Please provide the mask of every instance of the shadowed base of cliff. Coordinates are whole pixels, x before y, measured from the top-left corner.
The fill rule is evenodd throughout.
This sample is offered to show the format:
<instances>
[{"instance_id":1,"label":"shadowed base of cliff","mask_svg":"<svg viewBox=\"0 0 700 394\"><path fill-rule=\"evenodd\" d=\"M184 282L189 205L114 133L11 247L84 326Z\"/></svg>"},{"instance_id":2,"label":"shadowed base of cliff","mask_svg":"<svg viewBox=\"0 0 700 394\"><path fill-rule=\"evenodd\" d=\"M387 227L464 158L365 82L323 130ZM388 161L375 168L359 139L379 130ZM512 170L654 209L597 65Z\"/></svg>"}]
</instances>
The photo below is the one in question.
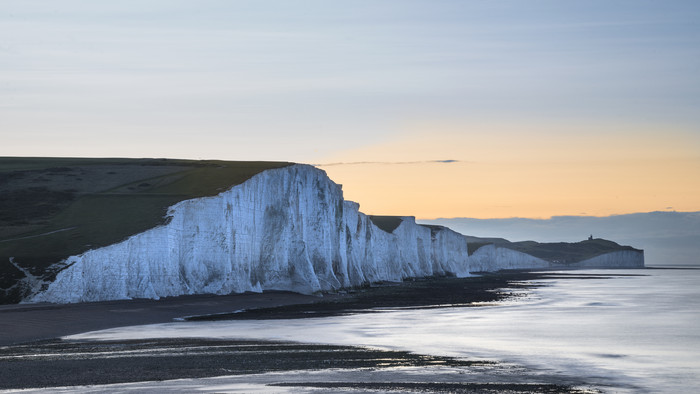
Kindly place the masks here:
<instances>
[{"instance_id":1,"label":"shadowed base of cliff","mask_svg":"<svg viewBox=\"0 0 700 394\"><path fill-rule=\"evenodd\" d=\"M529 289L539 286L536 281L542 279L605 279L611 275L568 272L542 272L519 270L511 270L494 273L483 273L479 276L465 278L445 277L413 278L400 283L392 282L378 283L368 287L350 290L341 294L332 294L332 298L314 303L286 305L275 307L247 309L228 313L206 314L185 317L186 321L251 320L313 318L365 313L376 313L391 309L425 309L451 307L477 307L491 305L498 302L527 295ZM610 274L616 276L634 276L638 274Z\"/></svg>"},{"instance_id":2,"label":"shadowed base of cliff","mask_svg":"<svg viewBox=\"0 0 700 394\"><path fill-rule=\"evenodd\" d=\"M526 289L536 286L526 281L547 277L546 273L519 271L502 271L498 273L488 273L478 276L464 278L446 277L411 278L401 282L383 282L330 294L330 297L311 304L298 304L241 310L230 313L207 314L185 317L186 321L250 320L313 318L345 315L359 313L374 313L393 308L407 308L416 309L450 307L472 307L486 305L525 294Z\"/></svg>"}]
</instances>

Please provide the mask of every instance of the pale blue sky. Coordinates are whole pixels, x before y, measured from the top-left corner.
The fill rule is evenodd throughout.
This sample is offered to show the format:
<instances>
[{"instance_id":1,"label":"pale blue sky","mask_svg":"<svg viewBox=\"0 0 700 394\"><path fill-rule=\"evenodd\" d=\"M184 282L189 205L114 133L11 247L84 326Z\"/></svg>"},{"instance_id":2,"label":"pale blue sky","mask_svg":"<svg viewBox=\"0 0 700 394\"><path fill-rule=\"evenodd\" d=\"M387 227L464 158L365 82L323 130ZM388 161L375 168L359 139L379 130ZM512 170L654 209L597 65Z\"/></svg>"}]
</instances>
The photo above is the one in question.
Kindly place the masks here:
<instances>
[{"instance_id":1,"label":"pale blue sky","mask_svg":"<svg viewBox=\"0 0 700 394\"><path fill-rule=\"evenodd\" d=\"M0 2L0 155L81 155L198 157L230 159L274 159L313 162L341 150L393 138L412 123L489 121L493 119L531 124L546 121L627 124L669 124L697 131L700 117L700 1L171 1L23 1Z\"/></svg>"}]
</instances>

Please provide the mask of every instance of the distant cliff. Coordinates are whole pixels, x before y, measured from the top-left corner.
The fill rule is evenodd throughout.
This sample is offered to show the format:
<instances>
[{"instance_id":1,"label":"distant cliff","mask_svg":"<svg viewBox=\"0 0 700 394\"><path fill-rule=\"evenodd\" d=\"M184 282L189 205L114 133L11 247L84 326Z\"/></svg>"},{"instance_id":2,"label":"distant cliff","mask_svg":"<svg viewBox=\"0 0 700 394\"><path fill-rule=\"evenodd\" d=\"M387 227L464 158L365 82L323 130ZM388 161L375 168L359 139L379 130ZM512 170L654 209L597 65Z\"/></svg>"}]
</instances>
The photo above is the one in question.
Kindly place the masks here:
<instances>
[{"instance_id":1,"label":"distant cliff","mask_svg":"<svg viewBox=\"0 0 700 394\"><path fill-rule=\"evenodd\" d=\"M573 243L562 242L552 243L542 243L531 241L511 242L501 238L482 238L470 236L466 236L470 246L470 272L491 271L502 269L576 268L639 268L644 267L644 252L629 246L622 246L612 241L601 239L590 239Z\"/></svg>"},{"instance_id":2,"label":"distant cliff","mask_svg":"<svg viewBox=\"0 0 700 394\"><path fill-rule=\"evenodd\" d=\"M134 298L151 298L202 293L225 294L236 292L271 290L286 290L308 293L362 285L379 281L398 281L406 278L439 275L466 276L475 271L492 271L509 268L547 268L558 264L521 252L495 245L484 245L471 252L467 238L445 227L418 225L412 217L371 217L359 212L359 204L344 200L341 187L330 180L322 170L306 165L292 165L261 172L246 181L215 196L190 199L175 204L168 210L166 223L132 236L120 242L73 255L51 267L58 272L53 281L27 273L24 284L30 294L24 301L35 302L45 301L62 303ZM586 266L623 267L643 267L643 252L633 250L626 254L594 257Z\"/></svg>"}]
</instances>

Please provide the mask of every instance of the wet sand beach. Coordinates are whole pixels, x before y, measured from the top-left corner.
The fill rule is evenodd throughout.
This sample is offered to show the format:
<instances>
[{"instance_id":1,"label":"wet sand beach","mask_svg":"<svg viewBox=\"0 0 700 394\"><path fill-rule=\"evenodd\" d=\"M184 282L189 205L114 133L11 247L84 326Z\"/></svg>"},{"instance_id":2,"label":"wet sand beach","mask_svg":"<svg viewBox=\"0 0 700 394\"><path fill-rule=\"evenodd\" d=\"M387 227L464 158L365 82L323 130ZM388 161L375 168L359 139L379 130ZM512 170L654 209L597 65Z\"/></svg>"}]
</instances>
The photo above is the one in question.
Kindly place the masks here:
<instances>
[{"instance_id":1,"label":"wet sand beach","mask_svg":"<svg viewBox=\"0 0 700 394\"><path fill-rule=\"evenodd\" d=\"M358 347L272 341L230 340L194 338L151 339L111 341L67 340L58 337L114 327L167 322L195 315L191 320L248 319L287 319L371 312L376 308L428 308L448 305L469 307L517 296L529 285L522 281L544 275L535 273L511 273L472 278L435 278L383 284L320 297L280 292L223 296L188 296L157 300L133 300L64 305L45 304L0 306L0 329L3 333L0 350L0 389L12 389L111 384L232 376L240 384L247 382L245 376L254 377L264 387L297 392L302 388L316 392L384 392L388 391L439 392L580 393L583 382L574 378L546 377L490 362L421 355L406 352ZM92 387L89 392L118 390L116 386ZM315 371L314 378L300 379L298 371ZM171 391L188 391L194 388L179 386ZM339 371L348 371L344 378L333 378ZM156 385L148 391L160 391L164 388ZM418 381L413 371L421 371ZM441 381L436 381L438 375L444 375Z\"/></svg>"},{"instance_id":2,"label":"wet sand beach","mask_svg":"<svg viewBox=\"0 0 700 394\"><path fill-rule=\"evenodd\" d=\"M342 313L354 313L380 307L413 307L469 304L496 301L516 294L501 289L518 285L512 283L542 275L537 273L513 272L514 273L465 278L437 278L415 279L399 283L391 282L374 284L360 289L354 289L320 295L306 295L289 292L272 292L223 295L193 295L164 298L159 300L141 299L69 304L57 304L45 303L0 305L0 346L60 337L84 332L117 327L171 322L175 319L186 318L190 320L213 320L237 318L262 319L317 317Z\"/></svg>"},{"instance_id":3,"label":"wet sand beach","mask_svg":"<svg viewBox=\"0 0 700 394\"><path fill-rule=\"evenodd\" d=\"M266 292L261 294L253 293L226 295L195 295L165 298L158 300L142 299L70 304L53 304L47 303L0 305L0 346L54 338L90 331L125 326L171 322L177 318L193 315L212 314L239 310L318 302L324 298L287 292ZM326 295L325 299L332 299L333 295Z\"/></svg>"}]
</instances>

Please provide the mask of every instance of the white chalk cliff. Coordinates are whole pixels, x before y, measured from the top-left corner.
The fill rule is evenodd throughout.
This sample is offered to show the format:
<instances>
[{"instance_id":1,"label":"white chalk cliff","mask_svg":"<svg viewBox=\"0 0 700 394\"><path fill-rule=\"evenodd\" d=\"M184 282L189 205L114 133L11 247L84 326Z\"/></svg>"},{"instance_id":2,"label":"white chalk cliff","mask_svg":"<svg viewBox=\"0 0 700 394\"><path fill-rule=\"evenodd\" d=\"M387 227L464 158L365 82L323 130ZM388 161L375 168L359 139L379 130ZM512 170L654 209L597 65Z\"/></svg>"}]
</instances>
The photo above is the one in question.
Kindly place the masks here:
<instances>
[{"instance_id":1,"label":"white chalk cliff","mask_svg":"<svg viewBox=\"0 0 700 394\"><path fill-rule=\"evenodd\" d=\"M572 266L576 268L606 268L610 267L621 268L637 268L644 267L644 255L641 251L624 250L620 250L596 256L589 259L578 262Z\"/></svg>"},{"instance_id":2,"label":"white chalk cliff","mask_svg":"<svg viewBox=\"0 0 700 394\"><path fill-rule=\"evenodd\" d=\"M92 250L65 260L66 266L46 288L25 301L65 303L135 298L151 298L202 293L225 294L236 292L271 290L287 290L304 293L336 289L384 280L397 281L409 277L451 274L467 277L470 271L492 271L505 268L540 268L549 266L548 262L522 253L489 246L482 247L468 257L467 241L462 235L444 227L418 225L412 217L403 217L399 226L390 233L378 228L360 209L357 203L344 200L341 187L330 180L322 170L306 165L292 165L284 168L267 170L217 196L183 201L169 208L169 223L130 237L117 244ZM600 257L591 266L618 264L617 259ZM638 256L634 256L632 265L638 264Z\"/></svg>"}]
</instances>

